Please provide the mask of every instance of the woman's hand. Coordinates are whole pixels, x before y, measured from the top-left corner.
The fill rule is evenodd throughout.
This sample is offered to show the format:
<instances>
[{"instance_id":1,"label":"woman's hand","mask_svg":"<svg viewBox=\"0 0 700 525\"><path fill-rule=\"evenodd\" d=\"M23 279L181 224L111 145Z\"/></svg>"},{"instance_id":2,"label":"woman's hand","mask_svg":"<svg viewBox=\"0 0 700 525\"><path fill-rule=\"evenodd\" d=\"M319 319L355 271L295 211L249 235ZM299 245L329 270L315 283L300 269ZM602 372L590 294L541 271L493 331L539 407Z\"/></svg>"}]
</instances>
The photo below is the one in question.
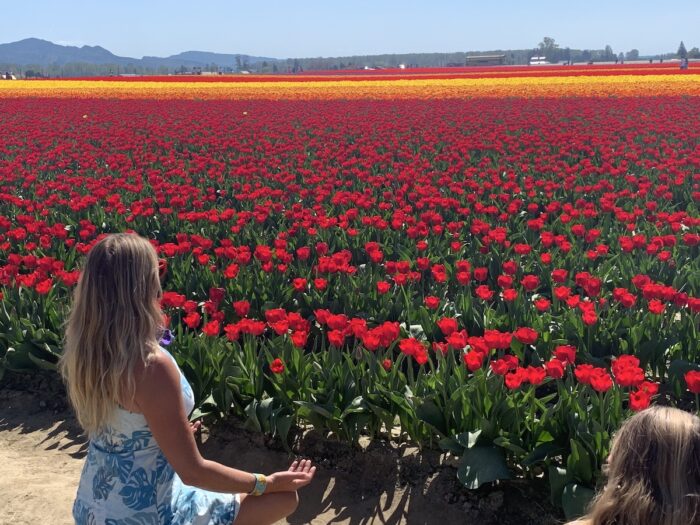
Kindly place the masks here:
<instances>
[{"instance_id":1,"label":"woman's hand","mask_svg":"<svg viewBox=\"0 0 700 525\"><path fill-rule=\"evenodd\" d=\"M197 434L201 429L201 424L202 424L200 420L198 420L194 422L190 422L190 428L193 434Z\"/></svg>"},{"instance_id":2,"label":"woman's hand","mask_svg":"<svg viewBox=\"0 0 700 525\"><path fill-rule=\"evenodd\" d=\"M309 484L313 478L316 471L316 467L312 465L310 460L295 460L287 471L282 471L274 473L267 477L267 487L265 492L286 492L295 491Z\"/></svg>"}]
</instances>

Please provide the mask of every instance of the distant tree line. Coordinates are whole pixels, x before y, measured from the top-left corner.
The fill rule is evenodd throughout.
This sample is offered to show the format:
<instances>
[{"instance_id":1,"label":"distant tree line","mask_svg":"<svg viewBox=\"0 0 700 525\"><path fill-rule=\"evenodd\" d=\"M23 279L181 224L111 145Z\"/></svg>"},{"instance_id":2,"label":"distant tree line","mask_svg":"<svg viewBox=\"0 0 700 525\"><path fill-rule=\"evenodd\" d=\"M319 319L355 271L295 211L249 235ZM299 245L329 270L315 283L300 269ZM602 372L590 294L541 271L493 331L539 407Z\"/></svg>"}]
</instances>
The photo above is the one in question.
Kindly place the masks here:
<instances>
[{"instance_id":1,"label":"distant tree line","mask_svg":"<svg viewBox=\"0 0 700 525\"><path fill-rule=\"evenodd\" d=\"M506 65L527 65L533 56L544 56L549 63L574 62L598 62L633 61L643 59L655 60L673 58L682 58L681 49L676 53L671 53L642 57L637 49L616 53L609 44L601 49L572 49L568 47L560 47L552 37L546 37L533 49L509 50L472 51L448 53L417 53L407 54L361 55L344 57L289 59L282 61L283 66L278 65L280 71L311 70L330 70L361 69L365 67L380 68L395 68L402 64L408 67L436 67L465 66L466 57L472 55L504 55ZM695 47L686 53L688 58L700 58L700 50Z\"/></svg>"},{"instance_id":2,"label":"distant tree line","mask_svg":"<svg viewBox=\"0 0 700 525\"><path fill-rule=\"evenodd\" d=\"M638 49L632 49L626 52L620 52L616 54L611 45L606 45L604 49L600 50L574 50L567 47L562 49L552 37L545 37L532 52L540 54L537 56L545 56L548 62L557 63L564 61L577 62L611 62L634 61L642 59L650 59L654 60L678 58L700 58L700 49L694 46L690 51L686 51L685 44L681 41L678 51L673 53L641 57Z\"/></svg>"},{"instance_id":3,"label":"distant tree line","mask_svg":"<svg viewBox=\"0 0 700 525\"><path fill-rule=\"evenodd\" d=\"M93 64L82 62L75 62L75 63L44 65L32 64L21 66L10 64L0 64L0 71L12 71L26 78L82 77L103 76L107 76L124 74L147 75L161 75L175 72L172 68L162 66L158 67L147 67L140 65Z\"/></svg>"},{"instance_id":4,"label":"distant tree line","mask_svg":"<svg viewBox=\"0 0 700 525\"><path fill-rule=\"evenodd\" d=\"M337 57L270 59L252 64L237 55L235 66L223 67L216 64L207 64L195 68L182 66L178 67L159 66L155 67L139 64L124 65L108 64L71 63L60 65L30 65L0 64L0 71L11 71L27 78L56 77L77 77L106 76L127 74L136 75L157 75L208 72L233 73L243 71L254 73L293 73L318 70L347 70L369 68L395 68L402 65L408 68L464 66L468 55L504 55L506 65L527 65L533 56L544 56L549 63L612 62L682 58L694 59L700 57L700 51L697 46L687 50L682 41L677 52L651 56L641 56L637 49L616 53L609 44L602 49L574 49L560 46L552 37L544 37L540 43L532 49L476 51L445 53L423 53L364 55Z\"/></svg>"}]
</instances>

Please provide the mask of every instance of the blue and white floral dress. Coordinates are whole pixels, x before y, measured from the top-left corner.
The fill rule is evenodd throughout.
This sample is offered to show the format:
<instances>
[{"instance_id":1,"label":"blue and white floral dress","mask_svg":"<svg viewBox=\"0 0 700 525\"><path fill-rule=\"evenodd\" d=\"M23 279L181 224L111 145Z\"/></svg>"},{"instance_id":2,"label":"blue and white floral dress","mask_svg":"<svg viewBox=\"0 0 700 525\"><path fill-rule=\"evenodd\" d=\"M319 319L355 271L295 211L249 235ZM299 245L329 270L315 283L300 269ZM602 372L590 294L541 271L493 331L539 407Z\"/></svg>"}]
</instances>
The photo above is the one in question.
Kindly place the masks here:
<instances>
[{"instance_id":1,"label":"blue and white floral dress","mask_svg":"<svg viewBox=\"0 0 700 525\"><path fill-rule=\"evenodd\" d=\"M118 407L113 424L91 438L73 509L73 516L77 525L230 525L239 511L240 503L238 495L208 491L184 484L168 462L151 434L144 416ZM194 406L194 396L190 385L180 370L180 383L187 413L191 412ZM171 354L161 347L162 351L175 361Z\"/></svg>"}]
</instances>

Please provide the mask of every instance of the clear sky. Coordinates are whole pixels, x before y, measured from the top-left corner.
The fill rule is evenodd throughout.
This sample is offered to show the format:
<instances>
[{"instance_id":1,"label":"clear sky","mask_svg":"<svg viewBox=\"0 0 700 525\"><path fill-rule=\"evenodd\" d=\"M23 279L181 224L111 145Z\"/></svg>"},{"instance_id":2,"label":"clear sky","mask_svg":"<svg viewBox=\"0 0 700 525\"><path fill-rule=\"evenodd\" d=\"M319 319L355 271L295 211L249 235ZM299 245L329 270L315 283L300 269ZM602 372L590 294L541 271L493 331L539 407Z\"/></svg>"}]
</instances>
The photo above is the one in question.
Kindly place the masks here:
<instances>
[{"instance_id":1,"label":"clear sky","mask_svg":"<svg viewBox=\"0 0 700 525\"><path fill-rule=\"evenodd\" d=\"M609 44L617 54L635 48L643 55L675 51L682 39L688 49L700 45L700 0L660 1L639 0L535 1L381 0L85 0L0 0L1 17L0 44L33 36L66 45L100 45L118 55L139 58L145 55L166 56L189 50L236 53L279 58L422 52L440 52L535 48L545 35L554 38L561 47L600 49Z\"/></svg>"}]
</instances>

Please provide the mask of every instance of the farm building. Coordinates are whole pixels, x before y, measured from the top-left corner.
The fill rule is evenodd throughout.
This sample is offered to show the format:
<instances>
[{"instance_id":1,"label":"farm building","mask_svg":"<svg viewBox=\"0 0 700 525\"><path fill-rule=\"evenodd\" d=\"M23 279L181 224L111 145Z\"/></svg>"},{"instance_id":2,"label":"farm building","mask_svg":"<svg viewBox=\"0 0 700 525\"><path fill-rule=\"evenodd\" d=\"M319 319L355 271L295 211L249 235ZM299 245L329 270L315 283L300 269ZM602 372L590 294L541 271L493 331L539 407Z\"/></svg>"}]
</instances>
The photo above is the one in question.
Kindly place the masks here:
<instances>
[{"instance_id":1,"label":"farm building","mask_svg":"<svg viewBox=\"0 0 700 525\"><path fill-rule=\"evenodd\" d=\"M501 65L505 64L505 54L498 54L494 55L468 55L466 58L466 66Z\"/></svg>"}]
</instances>

